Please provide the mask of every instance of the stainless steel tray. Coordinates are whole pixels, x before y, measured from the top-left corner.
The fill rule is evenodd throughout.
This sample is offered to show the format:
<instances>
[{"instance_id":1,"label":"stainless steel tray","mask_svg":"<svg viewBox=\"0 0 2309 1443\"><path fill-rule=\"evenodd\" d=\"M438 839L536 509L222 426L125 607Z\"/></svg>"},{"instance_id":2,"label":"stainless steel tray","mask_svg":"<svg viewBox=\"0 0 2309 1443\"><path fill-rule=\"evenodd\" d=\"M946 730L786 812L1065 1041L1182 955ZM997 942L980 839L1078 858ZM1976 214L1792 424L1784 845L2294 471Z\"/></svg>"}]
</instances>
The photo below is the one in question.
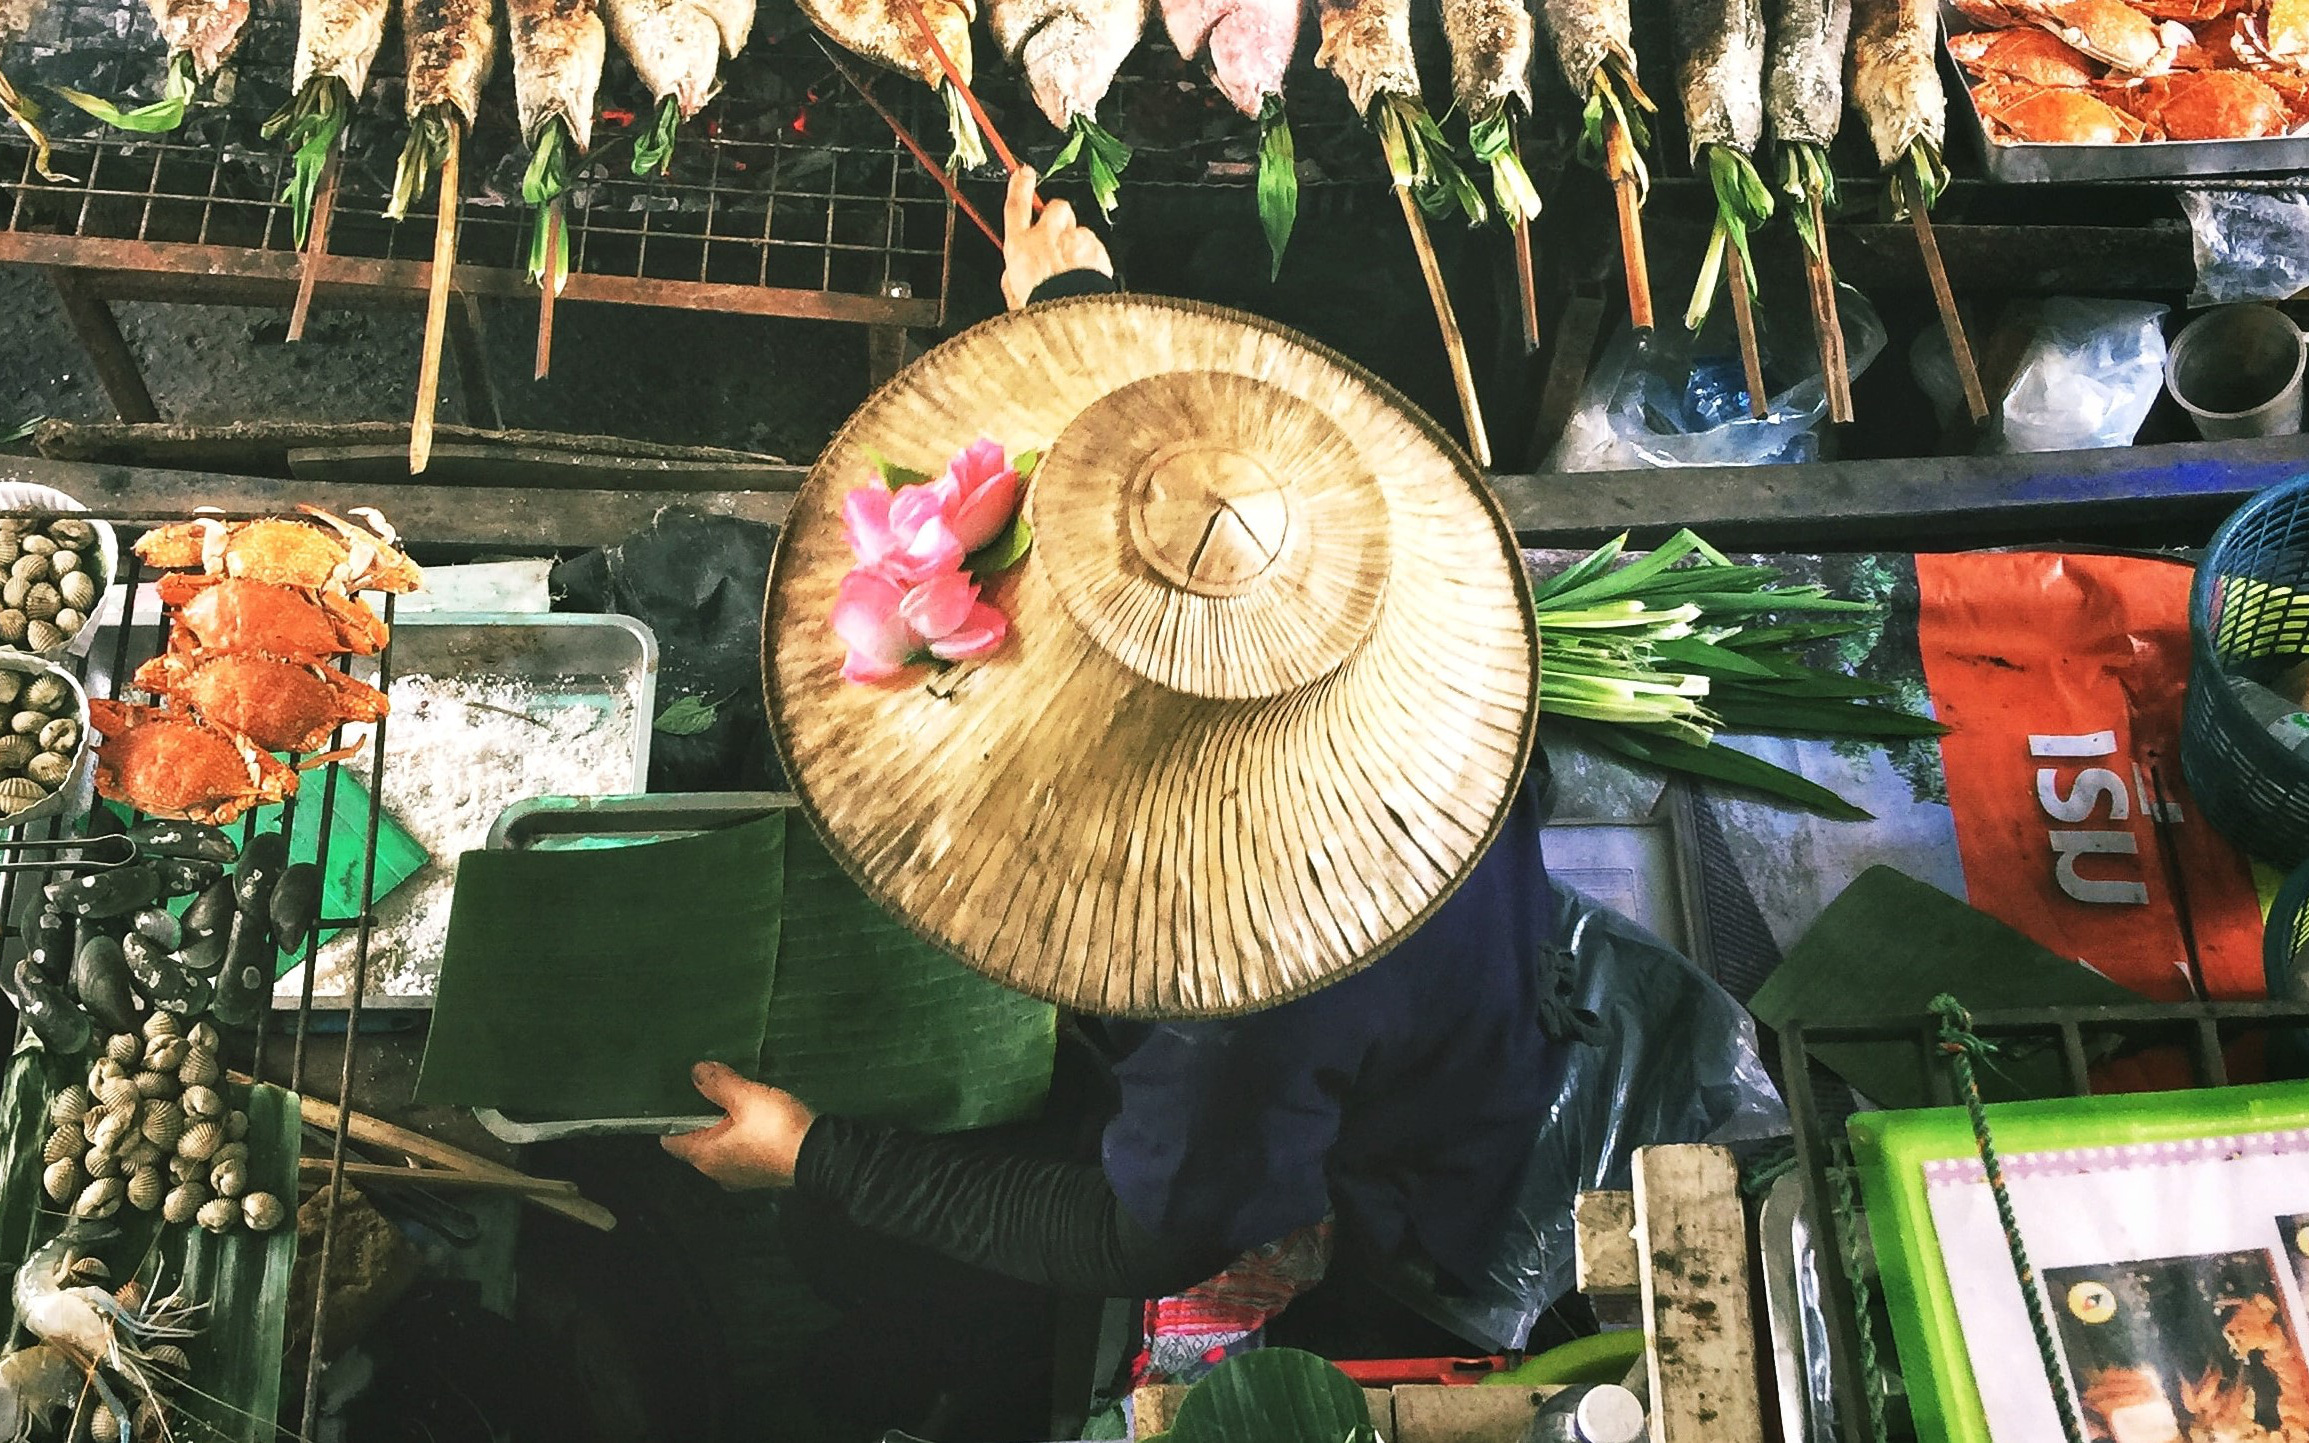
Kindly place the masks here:
<instances>
[{"instance_id":1,"label":"stainless steel tray","mask_svg":"<svg viewBox=\"0 0 2309 1443\"><path fill-rule=\"evenodd\" d=\"M2021 183L2140 180L2145 181L2309 171L2309 135L2214 141L2155 141L2109 145L1996 142L1989 137L1971 93L1970 82L1946 44L1946 36L1979 28L1954 8L1944 5L1940 61L1951 97L1951 117L1980 153L1987 176L1999 181Z\"/></svg>"},{"instance_id":2,"label":"stainless steel tray","mask_svg":"<svg viewBox=\"0 0 2309 1443\"><path fill-rule=\"evenodd\" d=\"M752 821L797 803L795 794L782 792L678 793L613 797L538 797L509 806L491 827L486 844L490 850L563 850L631 845L680 838ZM475 1108L475 1117L491 1134L518 1146L572 1137L639 1133L662 1134L699 1128L717 1120L712 1114L687 1118L603 1119L525 1122L492 1108Z\"/></svg>"}]
</instances>

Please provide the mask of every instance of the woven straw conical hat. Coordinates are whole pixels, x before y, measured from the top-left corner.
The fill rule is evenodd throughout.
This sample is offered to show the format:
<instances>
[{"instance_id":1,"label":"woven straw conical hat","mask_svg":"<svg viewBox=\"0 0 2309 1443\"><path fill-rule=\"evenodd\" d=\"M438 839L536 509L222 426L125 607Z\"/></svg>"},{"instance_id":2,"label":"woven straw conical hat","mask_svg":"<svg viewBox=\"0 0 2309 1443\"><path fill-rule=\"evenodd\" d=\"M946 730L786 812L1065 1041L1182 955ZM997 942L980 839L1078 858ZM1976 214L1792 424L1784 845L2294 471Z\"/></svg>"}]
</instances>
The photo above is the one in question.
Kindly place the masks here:
<instances>
[{"instance_id":1,"label":"woven straw conical hat","mask_svg":"<svg viewBox=\"0 0 2309 1443\"><path fill-rule=\"evenodd\" d=\"M1434 424L1354 365L1264 321L1195 304L1099 296L1042 305L985 323L930 352L868 401L832 443L797 496L773 563L765 622L766 702L789 778L831 847L872 896L976 969L1016 989L1089 1013L1139 1017L1232 1015L1301 995L1374 959L1434 911L1493 838L1526 762L1537 708L1536 630L1514 538L1476 471ZM979 436L1044 453L1025 500L1033 548L985 594L1011 621L1003 646L983 659L875 685L849 682L828 616L853 557L842 525L845 494L874 480L874 458L929 474Z\"/></svg>"}]
</instances>

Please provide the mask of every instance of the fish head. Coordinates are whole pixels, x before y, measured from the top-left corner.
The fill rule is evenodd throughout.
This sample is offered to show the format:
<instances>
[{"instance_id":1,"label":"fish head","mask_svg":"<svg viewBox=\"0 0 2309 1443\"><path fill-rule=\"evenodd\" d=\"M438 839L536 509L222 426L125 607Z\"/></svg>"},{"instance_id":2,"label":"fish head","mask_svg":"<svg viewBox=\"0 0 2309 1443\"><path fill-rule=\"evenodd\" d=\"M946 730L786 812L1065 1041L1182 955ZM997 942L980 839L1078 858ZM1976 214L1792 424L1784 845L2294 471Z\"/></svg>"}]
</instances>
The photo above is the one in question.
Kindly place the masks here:
<instances>
[{"instance_id":1,"label":"fish head","mask_svg":"<svg viewBox=\"0 0 2309 1443\"><path fill-rule=\"evenodd\" d=\"M1081 18L1068 12L1053 16L1031 36L1021 50L1020 61L1037 106L1056 129L1068 130L1075 115L1092 116L1112 81L1117 62L1100 45L1090 26Z\"/></svg>"},{"instance_id":2,"label":"fish head","mask_svg":"<svg viewBox=\"0 0 2309 1443\"><path fill-rule=\"evenodd\" d=\"M1246 115L1257 117L1267 98L1281 94L1285 75L1297 43L1299 8L1295 5L1238 3L1222 14L1208 36L1210 69L1215 83L1230 102Z\"/></svg>"}]
</instances>

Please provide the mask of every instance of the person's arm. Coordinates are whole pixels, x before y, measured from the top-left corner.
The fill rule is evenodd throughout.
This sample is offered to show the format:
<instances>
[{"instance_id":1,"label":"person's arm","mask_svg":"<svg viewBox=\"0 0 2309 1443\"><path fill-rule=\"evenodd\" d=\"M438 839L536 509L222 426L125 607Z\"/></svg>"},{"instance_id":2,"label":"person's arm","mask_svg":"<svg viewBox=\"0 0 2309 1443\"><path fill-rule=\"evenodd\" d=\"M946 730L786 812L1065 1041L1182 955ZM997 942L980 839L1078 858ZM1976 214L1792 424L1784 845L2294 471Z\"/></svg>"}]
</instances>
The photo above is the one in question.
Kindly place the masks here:
<instances>
[{"instance_id":1,"label":"person's arm","mask_svg":"<svg viewBox=\"0 0 2309 1443\"><path fill-rule=\"evenodd\" d=\"M1038 218L1033 212L1036 172L1022 166L1011 177L1005 203L1003 296L1011 311L1030 304L1071 296L1110 292L1116 289L1111 258L1096 234L1078 224L1068 201L1049 201Z\"/></svg>"},{"instance_id":2,"label":"person's arm","mask_svg":"<svg viewBox=\"0 0 2309 1443\"><path fill-rule=\"evenodd\" d=\"M1130 1219L1099 1167L1026 1159L965 1138L932 1138L815 1114L790 1094L750 1081L717 1064L702 1064L693 1075L701 1093L728 1114L709 1128L663 1139L664 1147L728 1188L795 1187L861 1227L1036 1285L1078 1294L1148 1298L1171 1295L1211 1276L1232 1259L1233 1252L1219 1241L1156 1237Z\"/></svg>"}]
</instances>

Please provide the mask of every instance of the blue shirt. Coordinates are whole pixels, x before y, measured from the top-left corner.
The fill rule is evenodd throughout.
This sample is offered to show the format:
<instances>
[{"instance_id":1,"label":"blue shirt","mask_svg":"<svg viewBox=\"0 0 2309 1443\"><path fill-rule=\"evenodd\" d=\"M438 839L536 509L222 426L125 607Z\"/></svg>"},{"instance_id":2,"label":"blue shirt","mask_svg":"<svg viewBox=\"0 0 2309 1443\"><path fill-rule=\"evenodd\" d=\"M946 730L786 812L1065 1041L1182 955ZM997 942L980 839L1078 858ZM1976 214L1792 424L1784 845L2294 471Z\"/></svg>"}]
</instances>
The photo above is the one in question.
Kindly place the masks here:
<instances>
[{"instance_id":1,"label":"blue shirt","mask_svg":"<svg viewBox=\"0 0 2309 1443\"><path fill-rule=\"evenodd\" d=\"M1116 1065L1122 1107L1102 1138L1104 1170L1122 1206L1140 1226L1161 1237L1251 1249L1334 1213L1352 1241L1391 1257L1411 1242L1456 1278L1478 1278L1547 1111L1548 1044L1540 1030L1541 952L1553 932L1553 902L1541 855L1543 765L1528 772L1498 839L1429 921L1366 969L1296 1000L1234 1019L1107 1025L1108 1037L1127 1051Z\"/></svg>"}]
</instances>

